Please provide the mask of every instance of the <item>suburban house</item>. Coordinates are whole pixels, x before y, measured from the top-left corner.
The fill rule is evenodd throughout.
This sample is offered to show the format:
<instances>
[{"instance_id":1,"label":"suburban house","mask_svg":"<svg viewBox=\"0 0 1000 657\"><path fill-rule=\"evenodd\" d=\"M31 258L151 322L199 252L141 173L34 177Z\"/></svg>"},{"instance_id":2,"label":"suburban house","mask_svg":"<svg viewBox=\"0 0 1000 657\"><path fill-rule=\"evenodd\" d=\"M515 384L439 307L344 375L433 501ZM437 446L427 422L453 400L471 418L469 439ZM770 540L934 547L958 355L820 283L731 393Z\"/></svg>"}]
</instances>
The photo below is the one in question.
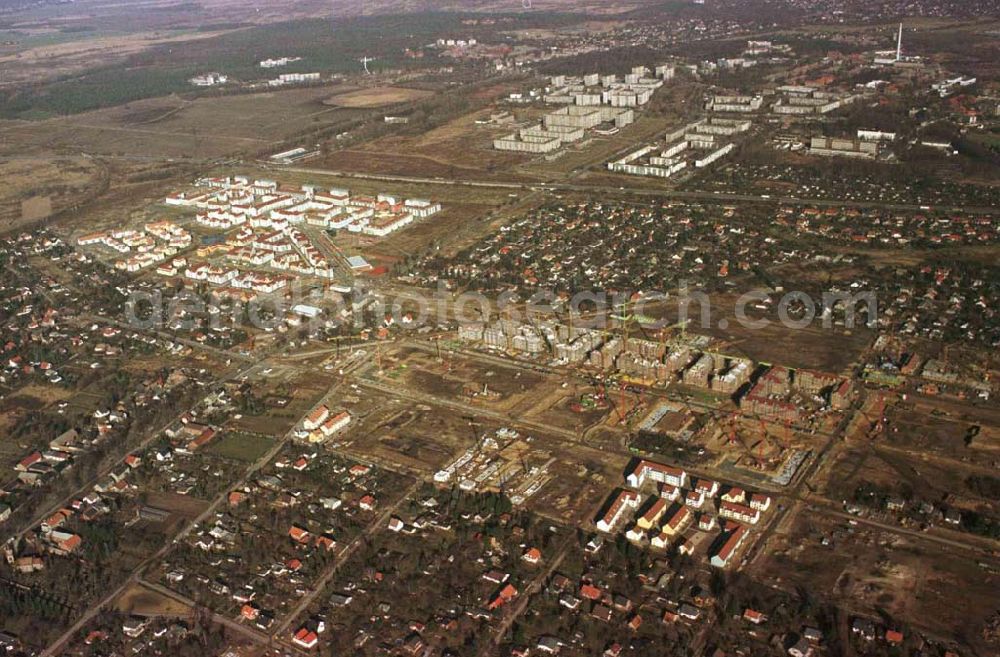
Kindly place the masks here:
<instances>
[{"instance_id":1,"label":"suburban house","mask_svg":"<svg viewBox=\"0 0 1000 657\"><path fill-rule=\"evenodd\" d=\"M304 649L312 649L318 644L318 635L313 631L305 627L301 627L292 637L292 643Z\"/></svg>"}]
</instances>

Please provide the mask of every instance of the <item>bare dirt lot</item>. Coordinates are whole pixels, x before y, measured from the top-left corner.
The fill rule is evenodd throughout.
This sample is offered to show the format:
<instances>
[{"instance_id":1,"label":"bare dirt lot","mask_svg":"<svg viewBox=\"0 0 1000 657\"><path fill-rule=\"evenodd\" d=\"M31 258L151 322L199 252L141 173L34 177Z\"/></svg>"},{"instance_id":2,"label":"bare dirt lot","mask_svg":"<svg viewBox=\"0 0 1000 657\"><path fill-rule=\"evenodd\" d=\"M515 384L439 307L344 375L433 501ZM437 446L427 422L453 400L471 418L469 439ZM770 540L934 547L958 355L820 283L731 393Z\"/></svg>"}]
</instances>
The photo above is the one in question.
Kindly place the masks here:
<instances>
[{"instance_id":1,"label":"bare dirt lot","mask_svg":"<svg viewBox=\"0 0 1000 657\"><path fill-rule=\"evenodd\" d=\"M170 616L185 617L191 613L192 609L178 601L151 590L139 584L134 584L127 589L118 599L115 604L115 608L119 611L142 616Z\"/></svg>"},{"instance_id":2,"label":"bare dirt lot","mask_svg":"<svg viewBox=\"0 0 1000 657\"><path fill-rule=\"evenodd\" d=\"M940 397L927 397L913 395L905 402L889 406L886 411L891 427L885 438L891 446L959 460L982 459L996 459L1000 453L1000 409L988 405L976 406Z\"/></svg>"},{"instance_id":3,"label":"bare dirt lot","mask_svg":"<svg viewBox=\"0 0 1000 657\"><path fill-rule=\"evenodd\" d=\"M24 223L42 219L99 189L102 174L100 166L94 162L81 157L16 157L0 162L0 175L5 183L0 191L0 230L15 229Z\"/></svg>"},{"instance_id":4,"label":"bare dirt lot","mask_svg":"<svg viewBox=\"0 0 1000 657\"><path fill-rule=\"evenodd\" d=\"M431 154L383 151L376 152L371 150L358 148L339 151L322 160L317 160L315 165L338 171L348 171L379 175L385 175L466 180L479 180L502 176L468 164L470 160L466 159L463 163L442 159L441 154ZM466 144L466 153L472 151L483 158L496 159L495 152L490 152L481 144L474 144ZM518 182L536 180L538 177L513 177L506 172L502 178Z\"/></svg>"},{"instance_id":5,"label":"bare dirt lot","mask_svg":"<svg viewBox=\"0 0 1000 657\"><path fill-rule=\"evenodd\" d=\"M578 445L567 445L559 438L541 438L541 443L560 456L550 467L550 471L554 476L529 503L528 508L559 521L574 523L592 521L611 489L621 481L622 473L630 460L626 457Z\"/></svg>"},{"instance_id":6,"label":"bare dirt lot","mask_svg":"<svg viewBox=\"0 0 1000 657\"><path fill-rule=\"evenodd\" d=\"M443 350L440 361L434 353L414 348L404 348L383 356L382 362L387 377L399 383L423 392L447 398L460 398L492 410L521 413L536 401L547 386L554 385L554 381L546 381L542 375L513 368L507 368Z\"/></svg>"},{"instance_id":7,"label":"bare dirt lot","mask_svg":"<svg viewBox=\"0 0 1000 657\"><path fill-rule=\"evenodd\" d=\"M401 470L428 473L435 472L476 440L476 428L467 418L426 405L409 403L384 394L370 392L347 406L357 424L346 433L340 447L351 455Z\"/></svg>"},{"instance_id":8,"label":"bare dirt lot","mask_svg":"<svg viewBox=\"0 0 1000 657\"><path fill-rule=\"evenodd\" d=\"M623 452L621 436L598 438L587 429L599 422L607 409L594 409L576 413L568 405L585 388L561 387L556 376L503 365L488 358L443 351L439 361L435 352L410 346L391 350L380 358L383 375L372 378L346 407L358 421L334 446L364 461L370 460L390 468L427 475L456 460L467 449L476 454L494 453L498 467L509 495L532 489L524 497L524 506L561 520L589 520L613 483L619 481L630 457ZM479 443L504 426L517 431L519 437L496 453ZM491 486L492 479L485 474L477 486Z\"/></svg>"},{"instance_id":9,"label":"bare dirt lot","mask_svg":"<svg viewBox=\"0 0 1000 657\"><path fill-rule=\"evenodd\" d=\"M587 429L598 426L612 412L607 404L588 407L579 403L584 396L595 392L592 386L583 384L566 382L564 386L553 386L535 397L534 402L526 411L527 416L553 426L558 426L580 432L582 436Z\"/></svg>"},{"instance_id":10,"label":"bare dirt lot","mask_svg":"<svg viewBox=\"0 0 1000 657\"><path fill-rule=\"evenodd\" d=\"M405 102L420 100L432 96L432 92L425 90L388 86L356 90L331 96L323 101L324 104L338 107L351 108L374 108L387 106Z\"/></svg>"},{"instance_id":11,"label":"bare dirt lot","mask_svg":"<svg viewBox=\"0 0 1000 657\"><path fill-rule=\"evenodd\" d=\"M530 181L542 178L546 172L524 175L515 171L515 167L530 160L530 156L492 149L492 139L512 132L516 125L537 118L538 112L533 110L518 110L515 114L518 124L496 125L477 123L488 120L494 109L487 109L465 114L420 134L391 134L335 154L330 159L330 168L351 166L376 173L401 175L445 177L462 180L481 180L496 179ZM348 158L341 162L341 156Z\"/></svg>"},{"instance_id":12,"label":"bare dirt lot","mask_svg":"<svg viewBox=\"0 0 1000 657\"><path fill-rule=\"evenodd\" d=\"M173 514L187 520L193 520L208 507L208 503L202 500L188 496L171 493L150 492L146 494L145 499L146 505L169 511Z\"/></svg>"},{"instance_id":13,"label":"bare dirt lot","mask_svg":"<svg viewBox=\"0 0 1000 657\"><path fill-rule=\"evenodd\" d=\"M996 500L984 498L975 488L978 478L991 476L996 472L992 468L922 454L912 455L901 449L883 446L867 449L862 447L842 450L833 462L824 492L829 499L836 502L853 499L861 491L873 490L906 498L917 497L928 501L948 500L948 505L990 513L996 513Z\"/></svg>"},{"instance_id":14,"label":"bare dirt lot","mask_svg":"<svg viewBox=\"0 0 1000 657\"><path fill-rule=\"evenodd\" d=\"M862 353L874 340L873 332L863 327L857 327L848 331L836 325L826 329L818 320L803 328L785 326L774 314L759 317L749 312L742 322L737 315L738 295L725 293L710 294L709 302L702 307L692 302L688 311L689 331L710 336L720 341L717 349L723 352L743 355L758 362L778 364L788 367L813 369L833 373L843 373L856 362ZM658 306L648 305L645 311L648 315L665 319L672 324L678 320L677 301L671 300ZM745 319L765 321L764 325L756 326Z\"/></svg>"},{"instance_id":15,"label":"bare dirt lot","mask_svg":"<svg viewBox=\"0 0 1000 657\"><path fill-rule=\"evenodd\" d=\"M772 551L757 574L763 579L787 590L802 587L818 595L828 595L855 612L874 615L881 609L896 617L913 619L913 625L942 637L979 637L986 619L995 611L994 598L1000 579L965 555L861 525L851 526L847 521L819 516L804 510L796 518L787 534L776 536L772 542Z\"/></svg>"}]
</instances>

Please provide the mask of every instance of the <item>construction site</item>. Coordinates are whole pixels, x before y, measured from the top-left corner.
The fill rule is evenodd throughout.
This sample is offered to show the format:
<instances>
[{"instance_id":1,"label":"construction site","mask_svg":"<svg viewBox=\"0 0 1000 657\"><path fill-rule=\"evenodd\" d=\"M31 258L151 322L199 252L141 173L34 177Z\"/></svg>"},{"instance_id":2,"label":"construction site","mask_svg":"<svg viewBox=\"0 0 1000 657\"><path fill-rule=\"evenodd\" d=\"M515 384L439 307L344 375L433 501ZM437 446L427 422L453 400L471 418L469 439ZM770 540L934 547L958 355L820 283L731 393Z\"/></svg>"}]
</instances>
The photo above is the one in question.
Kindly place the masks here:
<instances>
[{"instance_id":1,"label":"construction site","mask_svg":"<svg viewBox=\"0 0 1000 657\"><path fill-rule=\"evenodd\" d=\"M502 319L490 324L476 323L460 327L459 336L463 342L549 367L569 367L592 385L571 404L577 412L591 412L602 418L599 426L612 433L628 431L633 452L675 458L713 468L737 480L778 487L788 486L803 466L841 422L857 394L849 379L820 371L784 368L713 350L710 339L664 329L657 340L629 336L630 322L620 322L615 332L590 330L553 322L525 324Z\"/></svg>"},{"instance_id":2,"label":"construction site","mask_svg":"<svg viewBox=\"0 0 1000 657\"><path fill-rule=\"evenodd\" d=\"M433 473L428 479L441 486L454 486L468 492L503 492L517 505L566 518L583 518L592 512L590 505L605 493L607 482L619 476L629 457L622 448L627 428L606 421L617 416L618 400L585 379L575 380L524 362L460 350L457 343L412 340L384 350L376 346L371 366L358 380L355 391L345 405L356 427L328 445L361 460L416 474ZM629 393L630 405L637 395Z\"/></svg>"},{"instance_id":3,"label":"construction site","mask_svg":"<svg viewBox=\"0 0 1000 657\"><path fill-rule=\"evenodd\" d=\"M484 434L476 445L463 452L459 457L434 474L434 481L440 484L457 484L460 489L469 492L503 492L509 496L513 504L520 505L535 494L552 478L548 468L556 461L552 457L538 464L540 454L531 450L531 436L521 436L517 431L504 427L491 434ZM533 457L535 464L528 462Z\"/></svg>"},{"instance_id":4,"label":"construction site","mask_svg":"<svg viewBox=\"0 0 1000 657\"><path fill-rule=\"evenodd\" d=\"M821 442L815 435L796 431L789 422L782 425L740 415L737 411L717 421L711 431L705 432L705 449L717 455L716 466L727 471L738 471L754 480L767 481L774 485L787 486L809 455Z\"/></svg>"}]
</instances>

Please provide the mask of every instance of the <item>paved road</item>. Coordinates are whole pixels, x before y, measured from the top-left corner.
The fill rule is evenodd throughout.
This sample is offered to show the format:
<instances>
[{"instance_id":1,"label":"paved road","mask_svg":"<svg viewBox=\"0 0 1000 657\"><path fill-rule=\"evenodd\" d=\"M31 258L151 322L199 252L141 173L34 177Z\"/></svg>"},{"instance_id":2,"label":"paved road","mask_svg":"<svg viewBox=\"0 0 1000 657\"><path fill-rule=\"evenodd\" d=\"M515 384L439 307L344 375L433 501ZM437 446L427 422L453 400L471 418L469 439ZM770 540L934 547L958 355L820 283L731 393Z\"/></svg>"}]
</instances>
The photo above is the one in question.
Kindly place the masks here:
<instances>
[{"instance_id":1,"label":"paved road","mask_svg":"<svg viewBox=\"0 0 1000 657\"><path fill-rule=\"evenodd\" d=\"M556 557L549 562L523 590L519 592L519 599L513 611L505 616L493 634L492 640L485 643L479 654L480 657L484 657L494 651L512 625L525 611L534 595L540 591L545 582L556 570L568 554L569 550L568 542L576 539L571 534Z\"/></svg>"},{"instance_id":2,"label":"paved road","mask_svg":"<svg viewBox=\"0 0 1000 657\"><path fill-rule=\"evenodd\" d=\"M243 486L262 468L274 458L293 437L297 424L279 441L248 468L240 479L226 487L198 517L185 525L166 543L155 553L140 563L129 577L122 584L111 591L101 600L93 605L65 632L40 654L40 657L55 657L71 639L105 607L109 605L131 585L139 581L146 568L164 558L175 544L189 535L193 530L210 517L226 502L229 491ZM343 385L345 378L331 386L328 391L305 415L321 404L326 403ZM366 359L360 359L353 364L355 368L364 363Z\"/></svg>"},{"instance_id":3,"label":"paved road","mask_svg":"<svg viewBox=\"0 0 1000 657\"><path fill-rule=\"evenodd\" d=\"M562 437L572 442L580 442L575 431L570 430L511 416L507 414L439 397L426 393L421 393L404 388L392 386L369 379L359 378L356 383L361 386L377 390L391 396L451 409L465 415L473 415L492 419L499 422L520 427L538 432Z\"/></svg>"},{"instance_id":4,"label":"paved road","mask_svg":"<svg viewBox=\"0 0 1000 657\"><path fill-rule=\"evenodd\" d=\"M269 639L268 635L220 614L212 613L212 620L240 634L246 638L256 643L266 643ZM159 584L147 581L141 578L137 580L139 585L156 593L174 600L193 609L199 606L197 602Z\"/></svg>"},{"instance_id":5,"label":"paved road","mask_svg":"<svg viewBox=\"0 0 1000 657\"><path fill-rule=\"evenodd\" d=\"M408 500L419 488L424 483L422 479L417 479L394 504L388 507L337 555L334 563L330 565L309 593L302 598L299 602L285 617L280 623L273 635L275 640L294 648L290 643L288 628L315 600L320 593L324 592L329 582L347 560L363 543L367 538L385 529L390 518L402 504Z\"/></svg>"},{"instance_id":6,"label":"paved road","mask_svg":"<svg viewBox=\"0 0 1000 657\"><path fill-rule=\"evenodd\" d=\"M65 508L73 500L83 496L92 490L94 485L100 481L107 478L113 470L119 467L123 458L129 453L143 451L168 428L191 409L201 403L206 398L203 397L161 425L154 426L149 429L139 443L131 446L127 449L120 449L125 445L120 445L114 457L108 459L109 464L81 487L55 504L48 506L17 531L13 536L19 538L60 509ZM223 384L229 381L236 380L252 371L256 365L249 365L221 376L212 382L209 393L205 397L212 394Z\"/></svg>"},{"instance_id":7,"label":"paved road","mask_svg":"<svg viewBox=\"0 0 1000 657\"><path fill-rule=\"evenodd\" d=\"M835 502L803 494L802 489L825 463L831 450L843 437L849 426L860 400L856 400L836 428L827 432L816 430L816 435L826 439L815 455L800 468L791 484L784 488L763 485L759 482L745 482L730 473L726 479L758 489L763 489L789 502L784 509L775 515L761 533L760 542L767 540L780 525L785 516L793 511L796 502L806 504L812 511L851 520L890 532L988 556L992 553L975 542L947 538L847 514L835 508ZM425 403L454 408L466 413L485 416L529 428L535 424L539 430L562 435L572 442L586 445L585 441L580 441L576 433L520 419L515 419L500 413L423 393L416 393L369 380L359 380L360 385L374 387L384 392L405 398L418 399ZM480 358L508 366L554 371L551 368L463 350L462 354L472 358ZM709 478L718 474L700 470L696 467L685 467L695 477L704 476ZM414 340L404 343L412 347L429 350L434 348ZM621 455L632 456L631 452L620 450ZM757 550L753 556L758 557L763 550Z\"/></svg>"},{"instance_id":8,"label":"paved road","mask_svg":"<svg viewBox=\"0 0 1000 657\"><path fill-rule=\"evenodd\" d=\"M903 527L863 517L856 516L834 508L834 502L812 500L802 500L811 510L833 516L841 519L876 528L887 532L910 537L965 551L970 551L977 554L981 557L987 557L995 561L993 554L988 548L963 541Z\"/></svg>"},{"instance_id":9,"label":"paved road","mask_svg":"<svg viewBox=\"0 0 1000 657\"><path fill-rule=\"evenodd\" d=\"M348 286L353 285L354 279L354 273L344 254L331 239L328 233L324 230L311 227L306 227L302 229L312 238L312 242L326 259L334 263L340 274L335 283Z\"/></svg>"},{"instance_id":10,"label":"paved road","mask_svg":"<svg viewBox=\"0 0 1000 657\"><path fill-rule=\"evenodd\" d=\"M257 363L259 359L237 352L207 345L160 329L138 328L127 322L98 315L85 314L80 317L90 321L109 324L125 331L132 331L149 334L164 340L184 345L211 353L218 357L229 360L238 360L251 363Z\"/></svg>"},{"instance_id":11,"label":"paved road","mask_svg":"<svg viewBox=\"0 0 1000 657\"><path fill-rule=\"evenodd\" d=\"M354 337L345 337L339 346L314 348L308 351L298 351L288 354L275 355L274 362L281 364L297 361L306 360L320 356L340 353L349 354L355 351L369 348L381 343L381 341L372 341L350 342Z\"/></svg>"},{"instance_id":12,"label":"paved road","mask_svg":"<svg viewBox=\"0 0 1000 657\"><path fill-rule=\"evenodd\" d=\"M730 193L656 188L643 188L623 186L593 185L555 181L534 183L470 180L458 180L438 178L359 173L313 168L268 166L276 171L289 171L311 175L418 184L521 191L580 192L610 195L631 195L681 200L778 204L798 204L822 207L849 207L909 211L918 211L927 208L918 204L890 203L879 201L859 201L835 199L823 199L788 196ZM990 207L964 206L961 210L981 214L997 214L1000 208ZM954 205L937 206L949 209L955 209Z\"/></svg>"}]
</instances>

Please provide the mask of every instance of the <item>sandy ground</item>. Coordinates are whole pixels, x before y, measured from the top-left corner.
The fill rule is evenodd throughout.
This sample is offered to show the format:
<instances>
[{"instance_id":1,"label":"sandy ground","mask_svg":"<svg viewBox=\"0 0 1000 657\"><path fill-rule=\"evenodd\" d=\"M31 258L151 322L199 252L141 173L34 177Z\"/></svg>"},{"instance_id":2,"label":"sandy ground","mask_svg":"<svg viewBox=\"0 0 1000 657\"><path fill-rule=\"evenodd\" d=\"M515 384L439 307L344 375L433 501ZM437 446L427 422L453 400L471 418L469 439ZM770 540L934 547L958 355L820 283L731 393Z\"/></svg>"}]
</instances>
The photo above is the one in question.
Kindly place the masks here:
<instances>
[{"instance_id":1,"label":"sandy ground","mask_svg":"<svg viewBox=\"0 0 1000 657\"><path fill-rule=\"evenodd\" d=\"M369 89L362 89L332 96L324 101L325 104L349 108L373 108L422 99L433 95L431 91L394 87L377 87Z\"/></svg>"}]
</instances>

